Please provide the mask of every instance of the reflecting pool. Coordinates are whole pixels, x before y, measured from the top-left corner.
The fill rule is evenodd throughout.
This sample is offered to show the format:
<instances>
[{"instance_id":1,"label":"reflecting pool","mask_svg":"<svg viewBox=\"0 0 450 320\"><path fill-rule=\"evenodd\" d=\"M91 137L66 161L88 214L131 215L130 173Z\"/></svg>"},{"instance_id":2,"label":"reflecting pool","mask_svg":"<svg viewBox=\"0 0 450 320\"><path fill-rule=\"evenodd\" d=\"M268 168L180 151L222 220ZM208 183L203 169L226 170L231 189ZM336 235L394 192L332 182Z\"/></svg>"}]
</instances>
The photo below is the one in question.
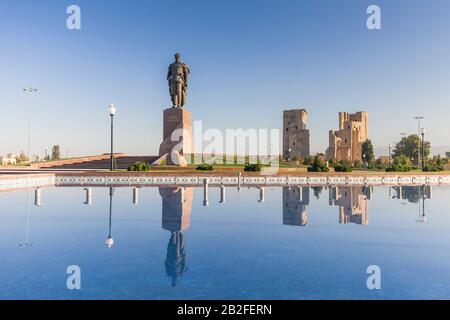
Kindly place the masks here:
<instances>
[{"instance_id":1,"label":"reflecting pool","mask_svg":"<svg viewBox=\"0 0 450 320\"><path fill-rule=\"evenodd\" d=\"M35 189L0 193L0 299L420 299L450 299L450 187L404 186L399 187L265 187L255 188L156 188L62 187ZM77 280L81 289L69 289L74 274L67 272L69 266L78 266ZM366 272L371 265L379 267L376 280L381 289L370 289L374 274Z\"/></svg>"}]
</instances>

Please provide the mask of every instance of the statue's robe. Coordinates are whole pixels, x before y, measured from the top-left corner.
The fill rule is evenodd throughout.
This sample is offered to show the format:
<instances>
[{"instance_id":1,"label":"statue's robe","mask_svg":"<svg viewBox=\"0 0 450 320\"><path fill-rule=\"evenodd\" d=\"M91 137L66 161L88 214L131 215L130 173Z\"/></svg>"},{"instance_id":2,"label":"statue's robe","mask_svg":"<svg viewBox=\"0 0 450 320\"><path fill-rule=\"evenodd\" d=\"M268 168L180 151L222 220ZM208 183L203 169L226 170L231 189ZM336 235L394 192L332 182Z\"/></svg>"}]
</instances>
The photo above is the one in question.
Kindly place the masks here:
<instances>
[{"instance_id":1,"label":"statue's robe","mask_svg":"<svg viewBox=\"0 0 450 320\"><path fill-rule=\"evenodd\" d=\"M180 62L174 62L169 66L167 78L169 82L169 90L174 106L183 106L186 101L186 94L187 88L188 78L190 71L189 67L185 64Z\"/></svg>"}]
</instances>

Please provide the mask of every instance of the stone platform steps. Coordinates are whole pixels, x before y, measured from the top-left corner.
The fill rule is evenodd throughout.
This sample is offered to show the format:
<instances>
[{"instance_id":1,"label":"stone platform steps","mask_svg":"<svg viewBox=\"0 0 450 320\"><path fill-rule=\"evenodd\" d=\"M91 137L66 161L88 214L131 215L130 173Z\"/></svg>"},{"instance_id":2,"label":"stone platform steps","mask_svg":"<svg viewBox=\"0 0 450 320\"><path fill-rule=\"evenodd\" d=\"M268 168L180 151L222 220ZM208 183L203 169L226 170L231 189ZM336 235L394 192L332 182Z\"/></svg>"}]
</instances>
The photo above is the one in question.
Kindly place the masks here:
<instances>
[{"instance_id":1,"label":"stone platform steps","mask_svg":"<svg viewBox=\"0 0 450 320\"><path fill-rule=\"evenodd\" d=\"M76 169L97 170L110 169L110 160L109 155L103 155L103 156L92 158L94 159L85 159L81 161L67 161L63 160L59 162L52 164L47 164L46 166L42 166L39 168L58 169ZM156 156L130 156L119 154L115 156L116 169L127 169L129 165L137 161L151 163L159 158Z\"/></svg>"}]
</instances>

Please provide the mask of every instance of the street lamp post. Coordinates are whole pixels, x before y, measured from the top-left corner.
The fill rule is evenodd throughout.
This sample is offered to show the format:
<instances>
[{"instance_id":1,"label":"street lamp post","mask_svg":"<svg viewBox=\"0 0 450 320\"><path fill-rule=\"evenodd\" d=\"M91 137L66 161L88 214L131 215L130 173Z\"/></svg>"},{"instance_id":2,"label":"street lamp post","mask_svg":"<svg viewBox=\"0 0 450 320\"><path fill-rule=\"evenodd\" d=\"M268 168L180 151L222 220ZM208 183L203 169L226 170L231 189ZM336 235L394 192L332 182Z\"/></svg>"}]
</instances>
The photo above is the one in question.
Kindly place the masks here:
<instances>
[{"instance_id":1,"label":"street lamp post","mask_svg":"<svg viewBox=\"0 0 450 320\"><path fill-rule=\"evenodd\" d=\"M404 151L405 145L405 141L407 134L406 132L403 132L399 134L402 136L401 142L402 142L403 153Z\"/></svg>"},{"instance_id":2,"label":"street lamp post","mask_svg":"<svg viewBox=\"0 0 450 320\"><path fill-rule=\"evenodd\" d=\"M424 119L424 117L422 116L418 116L414 117L418 122L418 137L420 140L421 126L420 124L422 119ZM418 166L420 166L420 154L421 144L419 140L418 147L418 152L417 156Z\"/></svg>"},{"instance_id":3,"label":"street lamp post","mask_svg":"<svg viewBox=\"0 0 450 320\"><path fill-rule=\"evenodd\" d=\"M26 87L22 89L24 90L23 91L27 93L28 99L28 124L29 128L28 133L28 160L30 164L31 162L31 94L37 92L37 90L36 88Z\"/></svg>"},{"instance_id":4,"label":"street lamp post","mask_svg":"<svg viewBox=\"0 0 450 320\"><path fill-rule=\"evenodd\" d=\"M389 167L391 164L391 151L392 145L390 144L388 145L389 151Z\"/></svg>"},{"instance_id":5,"label":"street lamp post","mask_svg":"<svg viewBox=\"0 0 450 320\"><path fill-rule=\"evenodd\" d=\"M113 120L114 116L116 113L116 108L113 103L108 107L108 111L111 119L111 143L110 162L110 170L113 171L114 164L113 147Z\"/></svg>"},{"instance_id":6,"label":"street lamp post","mask_svg":"<svg viewBox=\"0 0 450 320\"><path fill-rule=\"evenodd\" d=\"M422 139L421 144L422 142L421 153L422 151L421 155L422 159L421 158L422 166L422 171L424 171L425 167L425 155L424 138L426 131L426 129L425 128L421 128L421 133Z\"/></svg>"}]
</instances>

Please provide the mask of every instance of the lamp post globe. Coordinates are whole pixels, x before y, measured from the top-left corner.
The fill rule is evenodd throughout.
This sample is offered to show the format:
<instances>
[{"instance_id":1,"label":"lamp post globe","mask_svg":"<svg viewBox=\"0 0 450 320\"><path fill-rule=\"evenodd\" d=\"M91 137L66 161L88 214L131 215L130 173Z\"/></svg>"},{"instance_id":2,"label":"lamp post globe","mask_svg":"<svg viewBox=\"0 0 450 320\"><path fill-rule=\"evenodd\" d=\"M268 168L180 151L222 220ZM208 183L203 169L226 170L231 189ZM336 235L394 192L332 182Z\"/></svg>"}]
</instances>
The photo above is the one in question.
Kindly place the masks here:
<instances>
[{"instance_id":1,"label":"lamp post globe","mask_svg":"<svg viewBox=\"0 0 450 320\"><path fill-rule=\"evenodd\" d=\"M114 242L113 238L111 237L107 237L106 242L105 240L105 245L106 243L107 247L111 248L113 246Z\"/></svg>"},{"instance_id":2,"label":"lamp post globe","mask_svg":"<svg viewBox=\"0 0 450 320\"><path fill-rule=\"evenodd\" d=\"M117 109L115 105L113 104L112 104L108 106L108 112L110 116L114 116L116 113Z\"/></svg>"},{"instance_id":3,"label":"lamp post globe","mask_svg":"<svg viewBox=\"0 0 450 320\"><path fill-rule=\"evenodd\" d=\"M421 145L422 143L421 150L421 157L422 171L426 170L425 169L425 142L424 137L426 133L426 129L425 128L421 128L421 134L422 138Z\"/></svg>"}]
</instances>

